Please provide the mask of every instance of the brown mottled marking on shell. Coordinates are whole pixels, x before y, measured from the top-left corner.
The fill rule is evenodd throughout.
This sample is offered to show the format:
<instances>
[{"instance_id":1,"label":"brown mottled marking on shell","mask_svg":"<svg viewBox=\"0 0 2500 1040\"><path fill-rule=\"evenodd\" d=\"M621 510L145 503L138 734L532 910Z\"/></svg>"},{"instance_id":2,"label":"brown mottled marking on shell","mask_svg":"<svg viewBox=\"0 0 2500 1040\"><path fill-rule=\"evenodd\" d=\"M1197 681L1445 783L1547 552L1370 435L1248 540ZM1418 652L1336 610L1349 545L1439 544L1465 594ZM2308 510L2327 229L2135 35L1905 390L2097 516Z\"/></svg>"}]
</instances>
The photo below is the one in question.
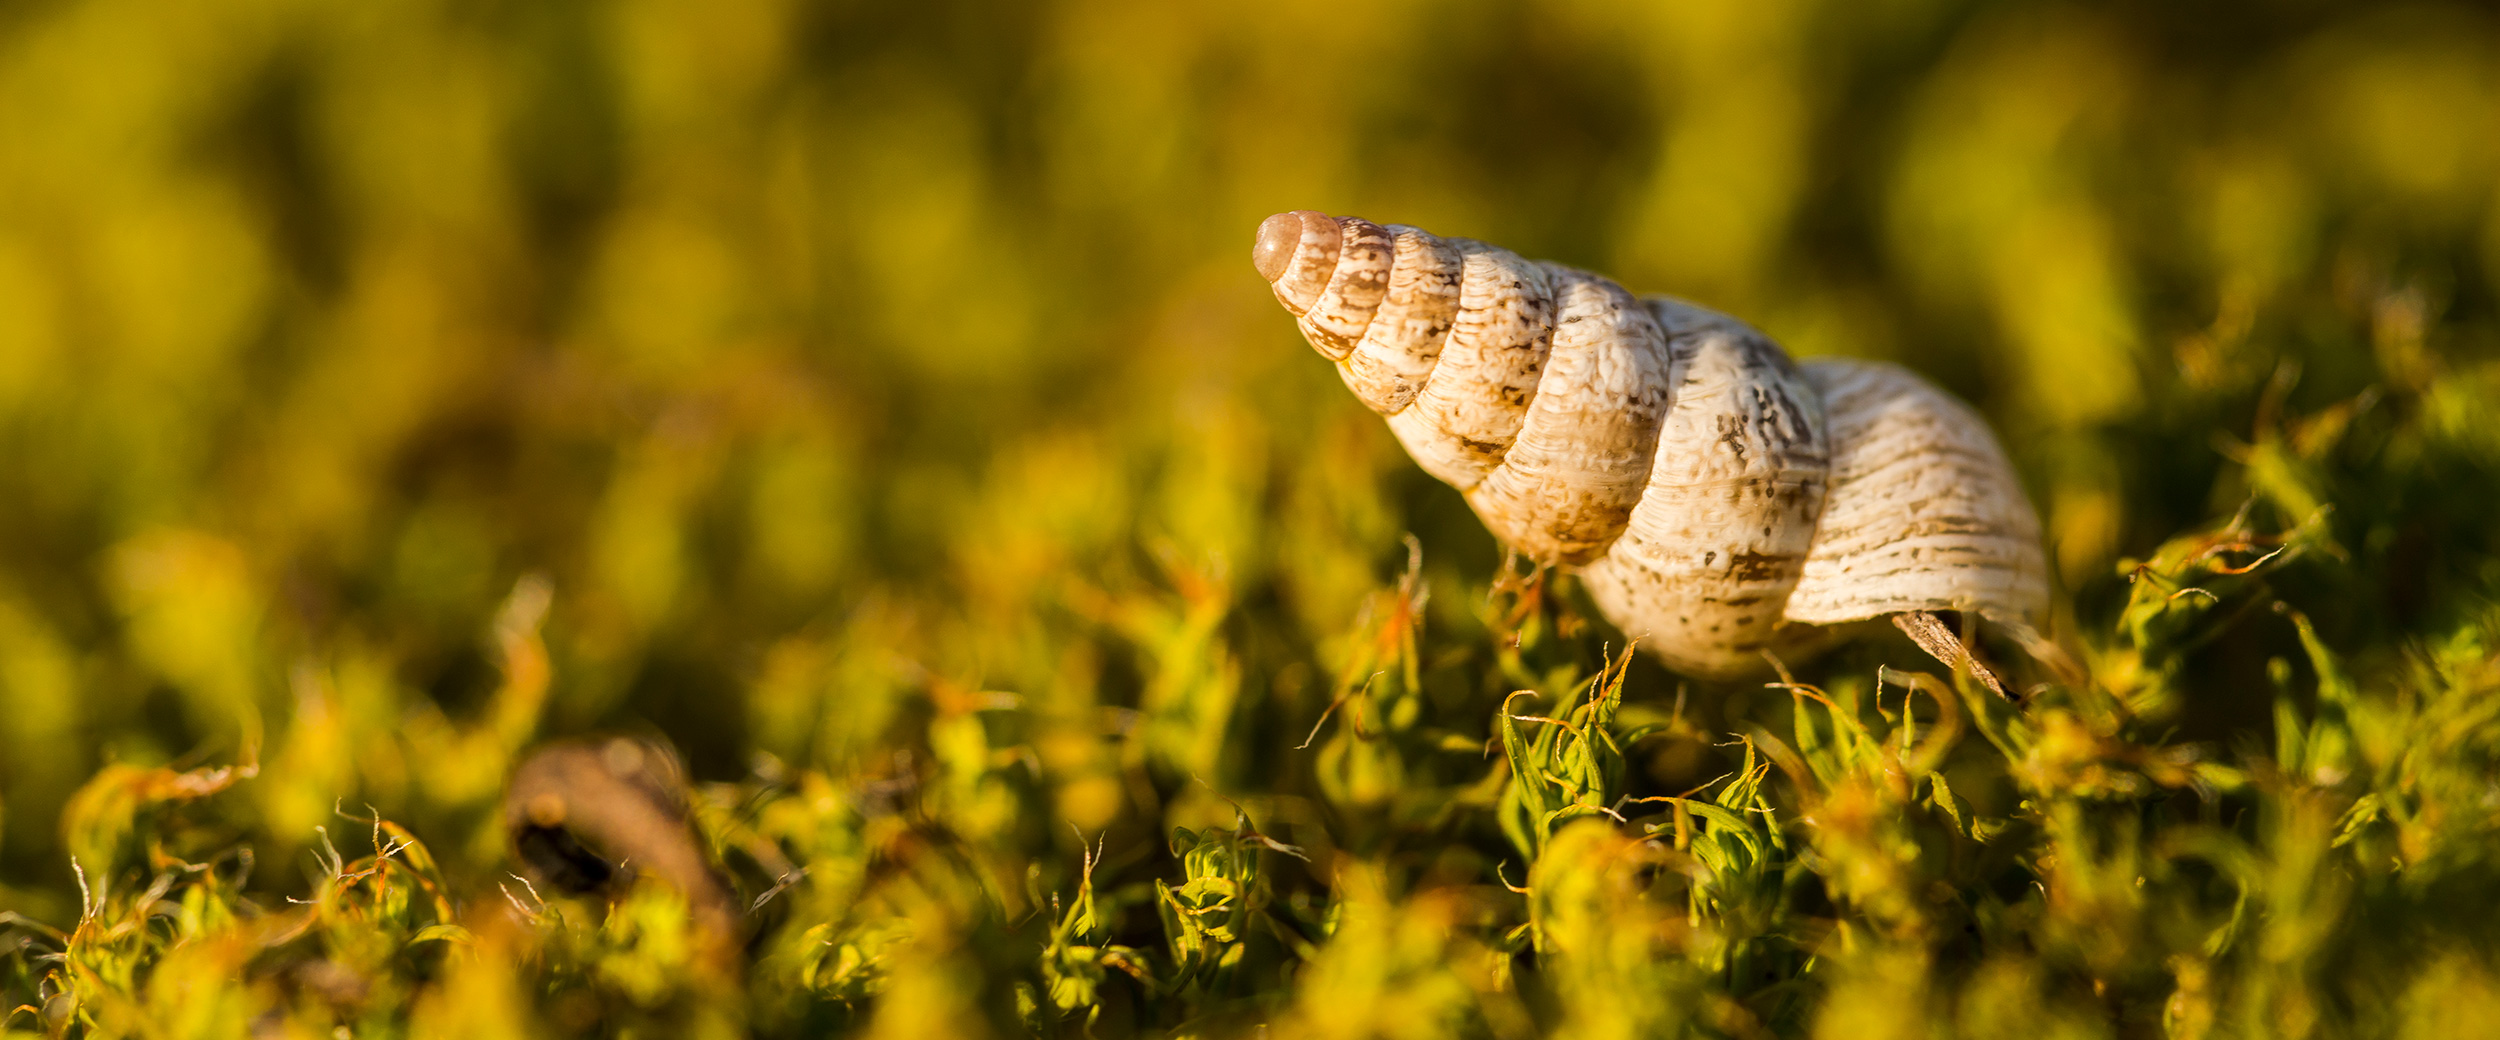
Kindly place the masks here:
<instances>
[{"instance_id":1,"label":"brown mottled marking on shell","mask_svg":"<svg viewBox=\"0 0 2500 1040\"><path fill-rule=\"evenodd\" d=\"M1365 220L1338 217L1341 239L1335 265L1324 289L1298 322L1308 342L1332 360L1344 360L1363 336L1387 292L1394 250L1390 232Z\"/></svg>"},{"instance_id":2,"label":"brown mottled marking on shell","mask_svg":"<svg viewBox=\"0 0 2500 1040\"><path fill-rule=\"evenodd\" d=\"M1416 228L1391 225L1387 229L1394 237L1394 253L1385 297L1360 341L1338 367L1343 380L1367 406L1384 415L1393 415L1407 408L1435 368L1458 310L1463 256L1448 243Z\"/></svg>"},{"instance_id":3,"label":"brown mottled marking on shell","mask_svg":"<svg viewBox=\"0 0 2500 1040\"><path fill-rule=\"evenodd\" d=\"M1983 419L1959 400L1892 364L1820 358L1805 365L1802 374L1821 391L1833 441L1830 493L1818 534L1787 612L1793 622L1831 624L1914 610L1974 610L2001 621L2037 622L2047 609L2047 584L2038 521L2007 459Z\"/></svg>"},{"instance_id":4,"label":"brown mottled marking on shell","mask_svg":"<svg viewBox=\"0 0 2500 1040\"><path fill-rule=\"evenodd\" d=\"M1553 312L1552 291L1544 268L1505 250L1464 239L1448 240L1463 256L1458 309L1435 367L1411 406L1389 417L1391 428L1424 470L1464 491L1472 488L1501 462L1524 421L1550 346Z\"/></svg>"},{"instance_id":5,"label":"brown mottled marking on shell","mask_svg":"<svg viewBox=\"0 0 2500 1040\"><path fill-rule=\"evenodd\" d=\"M1759 652L1776 641L1786 602L1797 583L1825 500L1828 451L1821 399L1773 342L1733 319L1671 299L1647 300L1677 359L1674 405L1661 428L1654 470L1625 531L1607 554L1582 572L1593 597L1610 618L1673 666L1691 674L1719 677L1750 673L1764 666Z\"/></svg>"},{"instance_id":6,"label":"brown mottled marking on shell","mask_svg":"<svg viewBox=\"0 0 2500 1040\"><path fill-rule=\"evenodd\" d=\"M1302 230L1292 258L1284 271L1272 284L1274 293L1287 310L1298 317L1306 313L1326 289L1334 271L1343 237L1335 222L1318 213L1305 212L1298 215L1302 218Z\"/></svg>"},{"instance_id":7,"label":"brown mottled marking on shell","mask_svg":"<svg viewBox=\"0 0 2500 1040\"><path fill-rule=\"evenodd\" d=\"M1649 309L1613 282L1565 267L1546 264L1555 307L1551 347L1518 436L1497 467L1467 494L1469 502L1498 538L1540 563L1577 566L1599 557L1621 532L1649 483L1661 425L1675 398L1667 341Z\"/></svg>"}]
</instances>

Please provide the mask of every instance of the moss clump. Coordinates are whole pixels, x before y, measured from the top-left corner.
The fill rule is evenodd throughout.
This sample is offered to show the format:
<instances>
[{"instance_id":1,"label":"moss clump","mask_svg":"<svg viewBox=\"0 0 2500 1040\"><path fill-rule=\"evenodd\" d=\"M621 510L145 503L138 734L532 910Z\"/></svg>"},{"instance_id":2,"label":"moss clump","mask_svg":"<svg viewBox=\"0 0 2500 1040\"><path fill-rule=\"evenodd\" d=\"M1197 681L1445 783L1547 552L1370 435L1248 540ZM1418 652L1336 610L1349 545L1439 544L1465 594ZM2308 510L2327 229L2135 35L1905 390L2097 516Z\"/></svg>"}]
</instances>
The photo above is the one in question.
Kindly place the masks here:
<instances>
[{"instance_id":1,"label":"moss clump","mask_svg":"<svg viewBox=\"0 0 2500 1040\"><path fill-rule=\"evenodd\" d=\"M2500 224L2495 23L2464 6L2277 5L2223 32L2157 4L1014 4L79 0L0 8L0 1032L76 1036L1577 1036L2458 1036L2500 1033L2500 524ZM2057 580L2054 653L1987 645L2016 697L1978 691L1884 628L1769 685L1685 683L1623 647L1568 578L1509 567L1455 494L1423 477L1274 310L1245 255L1261 216L1310 205L1495 240L1746 317L1796 351L1899 360L1985 411L2039 503ZM621 882L589 898L517 881L499 799L520 757L555 740L619 733L673 744L692 778L689 816L734 898Z\"/></svg>"}]
</instances>

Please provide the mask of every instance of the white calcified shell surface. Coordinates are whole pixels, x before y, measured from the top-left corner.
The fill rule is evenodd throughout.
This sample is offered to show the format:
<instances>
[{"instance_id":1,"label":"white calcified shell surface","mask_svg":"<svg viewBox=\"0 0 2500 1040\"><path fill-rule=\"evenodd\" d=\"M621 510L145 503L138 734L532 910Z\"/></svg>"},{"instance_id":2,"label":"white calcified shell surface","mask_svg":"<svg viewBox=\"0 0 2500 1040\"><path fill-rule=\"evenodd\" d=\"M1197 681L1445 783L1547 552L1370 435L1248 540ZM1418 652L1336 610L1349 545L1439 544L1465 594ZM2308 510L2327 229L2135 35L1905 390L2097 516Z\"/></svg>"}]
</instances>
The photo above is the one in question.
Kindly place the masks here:
<instances>
[{"instance_id":1,"label":"white calcified shell surface","mask_svg":"<svg viewBox=\"0 0 2500 1040\"><path fill-rule=\"evenodd\" d=\"M1735 676L1762 668L1761 650L1811 640L1813 627L1920 610L1970 610L2003 622L2033 622L2046 608L2046 581L2037 520L2001 448L1973 410L1907 371L1888 365L1826 358L1797 366L1770 339L1731 317L1667 297L1636 297L1604 278L1467 240L1302 210L1263 223L1253 259L1313 346L1336 363L1347 386L1378 413L1425 471L1461 490L1494 535L1541 564L1577 569L1607 616L1676 669L1703 676Z\"/></svg>"}]
</instances>

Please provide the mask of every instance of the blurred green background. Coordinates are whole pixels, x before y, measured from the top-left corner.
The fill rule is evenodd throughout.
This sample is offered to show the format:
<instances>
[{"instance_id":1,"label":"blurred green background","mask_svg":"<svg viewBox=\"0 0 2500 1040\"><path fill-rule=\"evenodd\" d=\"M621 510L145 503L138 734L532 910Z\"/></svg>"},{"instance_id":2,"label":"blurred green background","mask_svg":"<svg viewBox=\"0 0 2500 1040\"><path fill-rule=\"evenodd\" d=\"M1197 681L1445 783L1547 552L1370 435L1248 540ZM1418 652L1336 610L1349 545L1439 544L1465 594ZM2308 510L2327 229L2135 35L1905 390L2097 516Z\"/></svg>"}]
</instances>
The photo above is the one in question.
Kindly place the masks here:
<instances>
[{"instance_id":1,"label":"blurred green background","mask_svg":"<svg viewBox=\"0 0 2500 1040\"><path fill-rule=\"evenodd\" d=\"M1744 315L1798 352L1897 358L1977 402L1994 418L2039 502L2074 624L2098 632L2127 594L2117 561L2236 508L2250 489L2232 468L2267 419L2377 392L2433 437L2401 483L2354 474L2338 533L2362 573L2303 605L2341 645L2366 646L2463 618L2497 581L2492 463L2500 457L2500 20L2468 6L2321 3L1600 2L949 3L17 0L0 19L0 906L74 915L59 808L102 765L263 761L233 821L280 886L335 805L370 804L419 828L460 871L485 871L502 853L486 816L511 753L538 737L606 728L665 732L706 780L776 762L844 771L885 754L895 719L986 690L1030 705L1037 776L1063 830L1229 820L1134 790L1125 726L1147 726L1169 775L1252 786L1318 716L1368 597L1405 567L1404 532L1420 535L1438 623L1466 632L1499 555L1454 494L1422 477L1298 337L1247 263L1252 230L1269 212L1310 207L1484 239ZM2211 690L2180 717L2210 736L2267 725L2268 691L2236 692L2290 636L2210 662ZM543 595L544 703L499 651L536 630ZM1669 697L1673 680L1644 672L1636 696Z\"/></svg>"}]
</instances>

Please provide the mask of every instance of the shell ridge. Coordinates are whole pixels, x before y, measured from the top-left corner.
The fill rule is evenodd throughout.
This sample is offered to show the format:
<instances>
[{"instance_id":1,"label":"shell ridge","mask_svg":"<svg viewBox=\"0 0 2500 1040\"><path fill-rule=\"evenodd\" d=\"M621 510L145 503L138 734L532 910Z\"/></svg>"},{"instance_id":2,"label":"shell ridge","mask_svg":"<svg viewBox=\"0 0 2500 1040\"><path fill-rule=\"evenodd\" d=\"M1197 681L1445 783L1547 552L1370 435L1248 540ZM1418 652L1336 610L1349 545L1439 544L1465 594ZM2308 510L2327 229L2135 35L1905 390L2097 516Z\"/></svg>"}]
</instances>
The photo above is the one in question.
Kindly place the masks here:
<instances>
[{"instance_id":1,"label":"shell ridge","mask_svg":"<svg viewBox=\"0 0 2500 1040\"><path fill-rule=\"evenodd\" d=\"M1337 361L1347 358L1370 326L1387 292L1394 253L1392 236L1383 228L1359 218L1348 217L1335 220L1340 238L1335 262L1323 289L1299 321L1308 341L1325 356Z\"/></svg>"},{"instance_id":2,"label":"shell ridge","mask_svg":"<svg viewBox=\"0 0 2500 1040\"><path fill-rule=\"evenodd\" d=\"M1386 417L1407 410L1436 369L1454 322L1462 272L1458 253L1447 243L1418 229L1401 225L1382 225L1394 242L1385 295L1360 339L1339 365L1340 376L1365 404Z\"/></svg>"},{"instance_id":3,"label":"shell ridge","mask_svg":"<svg viewBox=\"0 0 2500 1040\"><path fill-rule=\"evenodd\" d=\"M1664 341L1646 311L1628 292L1604 278L1551 263L1540 264L1553 291L1554 327L1548 354L1514 442L1501 463L1469 492L1470 503L1503 540L1540 562L1568 566L1587 563L1603 554L1621 534L1647 482L1668 400Z\"/></svg>"},{"instance_id":4,"label":"shell ridge","mask_svg":"<svg viewBox=\"0 0 2500 1040\"><path fill-rule=\"evenodd\" d=\"M1473 488L1501 463L1514 442L1550 350L1553 312L1552 291L1543 269L1507 251L1470 240L1449 239L1463 258L1458 307L1436 365L1410 407L1394 418L1414 420L1392 424L1423 468L1463 491Z\"/></svg>"}]
</instances>

